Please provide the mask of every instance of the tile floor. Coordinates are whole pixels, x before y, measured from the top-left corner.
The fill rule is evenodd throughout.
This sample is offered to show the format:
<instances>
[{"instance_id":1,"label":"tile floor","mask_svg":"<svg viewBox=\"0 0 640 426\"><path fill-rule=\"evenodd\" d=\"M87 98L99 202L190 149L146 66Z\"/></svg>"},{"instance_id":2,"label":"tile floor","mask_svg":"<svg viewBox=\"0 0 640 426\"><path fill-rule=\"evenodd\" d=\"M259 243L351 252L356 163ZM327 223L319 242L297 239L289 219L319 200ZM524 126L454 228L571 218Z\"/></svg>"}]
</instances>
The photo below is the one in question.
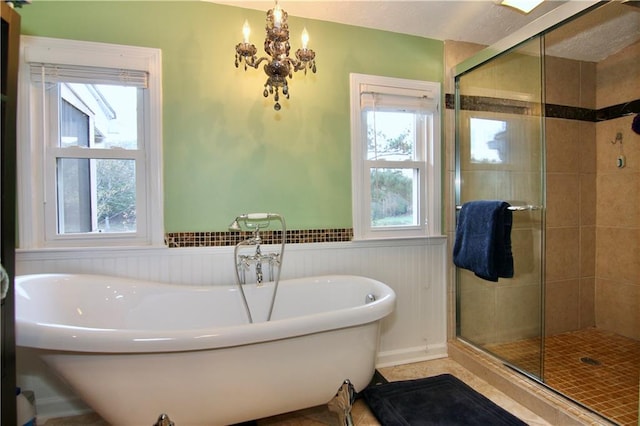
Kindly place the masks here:
<instances>
[{"instance_id":1,"label":"tile floor","mask_svg":"<svg viewBox=\"0 0 640 426\"><path fill-rule=\"evenodd\" d=\"M627 338L606 331L590 328L548 337L545 341L544 376L546 383L554 389L621 425L640 425L638 415L638 404L640 376L640 341ZM489 349L497 355L505 359L514 360L516 365L529 371L535 372L539 371L539 343L531 340L493 346Z\"/></svg>"},{"instance_id":2,"label":"tile floor","mask_svg":"<svg viewBox=\"0 0 640 426\"><path fill-rule=\"evenodd\" d=\"M451 359L441 359L378 369L388 381L394 381L434 376L445 373L452 374L505 409L523 420L531 426L549 425L549 423L476 376ZM325 405L263 419L257 421L257 426L315 426L338 425L336 414L330 413ZM106 426L107 424L95 414L65 418L51 419L45 422L43 426ZM376 426L380 425L362 399L357 399L351 414L356 426Z\"/></svg>"}]
</instances>

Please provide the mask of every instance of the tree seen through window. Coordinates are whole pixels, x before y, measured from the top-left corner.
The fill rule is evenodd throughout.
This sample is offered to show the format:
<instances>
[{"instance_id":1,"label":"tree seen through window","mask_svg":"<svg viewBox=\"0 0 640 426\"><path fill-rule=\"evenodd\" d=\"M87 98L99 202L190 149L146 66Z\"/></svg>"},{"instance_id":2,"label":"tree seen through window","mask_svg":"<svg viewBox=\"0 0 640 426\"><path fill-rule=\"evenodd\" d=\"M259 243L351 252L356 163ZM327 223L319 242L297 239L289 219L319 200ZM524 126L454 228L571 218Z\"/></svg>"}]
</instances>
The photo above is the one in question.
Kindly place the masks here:
<instances>
[{"instance_id":1,"label":"tree seen through window","mask_svg":"<svg viewBox=\"0 0 640 426\"><path fill-rule=\"evenodd\" d=\"M416 176L413 168L383 167L371 167L371 220L372 226L402 226L415 224L415 188ZM368 159L376 161L402 161L413 160L415 155L415 113L399 112L369 111L367 117L367 141Z\"/></svg>"}]
</instances>

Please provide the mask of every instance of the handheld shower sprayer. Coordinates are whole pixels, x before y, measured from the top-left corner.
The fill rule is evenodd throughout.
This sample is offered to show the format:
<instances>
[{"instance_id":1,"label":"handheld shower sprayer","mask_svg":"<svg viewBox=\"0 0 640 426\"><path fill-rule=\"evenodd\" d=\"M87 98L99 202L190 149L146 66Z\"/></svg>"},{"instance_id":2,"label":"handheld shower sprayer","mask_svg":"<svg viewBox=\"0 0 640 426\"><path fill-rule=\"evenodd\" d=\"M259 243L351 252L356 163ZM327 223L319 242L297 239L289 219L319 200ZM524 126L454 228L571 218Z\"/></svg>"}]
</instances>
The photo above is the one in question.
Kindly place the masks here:
<instances>
[{"instance_id":1,"label":"handheld shower sprayer","mask_svg":"<svg viewBox=\"0 0 640 426\"><path fill-rule=\"evenodd\" d=\"M283 224L283 219L281 215L273 213L248 213L236 217L232 223L228 227L229 231L242 231L242 225L250 230L255 229L257 230L268 227L270 224L271 220L278 220Z\"/></svg>"}]
</instances>

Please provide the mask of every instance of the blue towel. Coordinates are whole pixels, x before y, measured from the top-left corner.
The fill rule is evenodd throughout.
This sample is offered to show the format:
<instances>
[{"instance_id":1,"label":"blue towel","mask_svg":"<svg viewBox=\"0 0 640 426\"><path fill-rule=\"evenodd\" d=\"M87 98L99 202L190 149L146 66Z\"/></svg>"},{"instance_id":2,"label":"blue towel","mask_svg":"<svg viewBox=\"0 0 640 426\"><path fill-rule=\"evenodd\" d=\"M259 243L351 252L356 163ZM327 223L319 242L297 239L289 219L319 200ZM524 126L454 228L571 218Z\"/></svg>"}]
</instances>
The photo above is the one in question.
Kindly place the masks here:
<instances>
[{"instance_id":1,"label":"blue towel","mask_svg":"<svg viewBox=\"0 0 640 426\"><path fill-rule=\"evenodd\" d=\"M512 212L508 209L509 204L503 201L493 201L482 200L465 203L462 207L459 214L453 253L454 264L459 267L473 271L479 277L487 280L497 282L499 277L510 278L514 276L513 259L511 248L511 242Z\"/></svg>"}]
</instances>

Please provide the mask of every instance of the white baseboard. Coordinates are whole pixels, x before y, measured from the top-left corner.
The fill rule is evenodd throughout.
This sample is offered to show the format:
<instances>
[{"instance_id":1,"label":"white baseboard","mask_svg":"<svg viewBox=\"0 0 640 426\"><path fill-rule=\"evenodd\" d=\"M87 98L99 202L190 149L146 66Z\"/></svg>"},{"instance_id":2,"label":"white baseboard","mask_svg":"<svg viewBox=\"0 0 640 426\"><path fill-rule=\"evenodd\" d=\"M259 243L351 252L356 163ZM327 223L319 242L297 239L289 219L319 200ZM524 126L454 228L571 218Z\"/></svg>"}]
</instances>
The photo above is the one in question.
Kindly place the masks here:
<instances>
[{"instance_id":1,"label":"white baseboard","mask_svg":"<svg viewBox=\"0 0 640 426\"><path fill-rule=\"evenodd\" d=\"M447 346L446 342L441 344L429 345L425 348L424 346L407 348L391 351L380 352L377 357L376 362L376 368L380 368L425 361L447 357Z\"/></svg>"}]
</instances>

